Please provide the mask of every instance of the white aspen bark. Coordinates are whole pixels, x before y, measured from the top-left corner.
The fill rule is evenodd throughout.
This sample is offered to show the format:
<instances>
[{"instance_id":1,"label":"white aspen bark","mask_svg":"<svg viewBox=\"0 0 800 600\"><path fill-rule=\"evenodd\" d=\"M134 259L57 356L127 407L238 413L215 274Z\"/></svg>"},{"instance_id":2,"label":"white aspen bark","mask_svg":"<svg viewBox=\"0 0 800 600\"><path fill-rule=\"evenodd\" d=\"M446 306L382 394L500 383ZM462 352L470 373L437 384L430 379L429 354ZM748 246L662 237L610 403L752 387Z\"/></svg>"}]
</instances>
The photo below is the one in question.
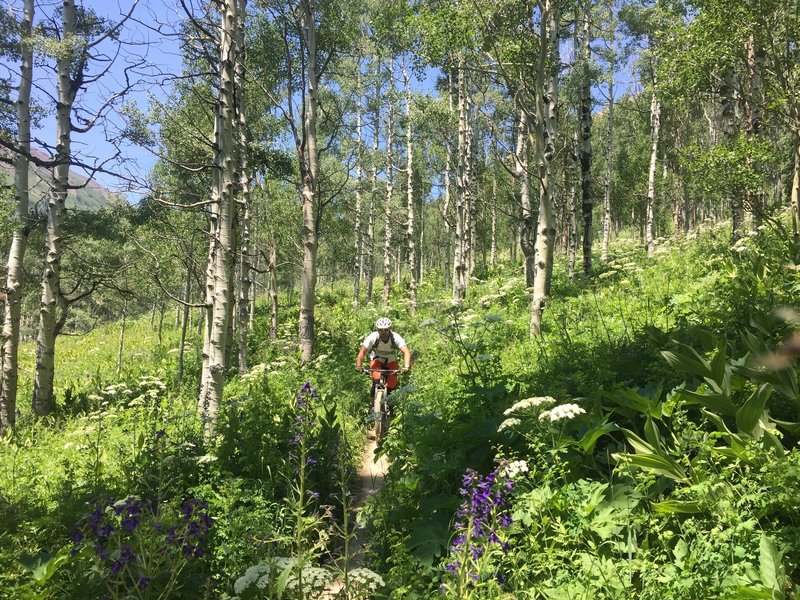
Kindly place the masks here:
<instances>
[{"instance_id":1,"label":"white aspen bark","mask_svg":"<svg viewBox=\"0 0 800 600\"><path fill-rule=\"evenodd\" d=\"M53 390L57 311L61 293L60 286L62 245L71 150L71 112L76 93L71 76L72 68L82 69L85 58L77 55L74 44L76 31L76 8L73 0L64 0L62 6L63 40L67 41L57 60L57 86L58 100L56 108L56 161L51 191L49 195L45 239L45 255L42 280L39 325L36 344L36 364L33 399L33 412L39 416L50 414L55 408Z\"/></svg>"},{"instance_id":2,"label":"white aspen bark","mask_svg":"<svg viewBox=\"0 0 800 600\"><path fill-rule=\"evenodd\" d=\"M0 435L15 424L17 405L18 370L21 306L21 290L24 260L31 223L29 217L29 191L28 161L25 154L30 152L31 137L30 99L32 83L33 55L33 44L29 43L34 15L34 0L24 0L23 16L20 26L20 77L16 107L18 152L14 158L15 210L14 232L8 254L5 293L4 316L2 332L2 348L0 376Z\"/></svg>"},{"instance_id":3,"label":"white aspen bark","mask_svg":"<svg viewBox=\"0 0 800 600\"><path fill-rule=\"evenodd\" d=\"M477 173L477 128L476 124L477 118L471 93L468 97L467 163L468 167L467 173L468 191L466 209L467 226L465 228L467 267L464 274L464 298L470 280L474 273L476 267L477 237L478 182Z\"/></svg>"},{"instance_id":4,"label":"white aspen bark","mask_svg":"<svg viewBox=\"0 0 800 600\"><path fill-rule=\"evenodd\" d=\"M490 253L490 265L494 267L497 260L497 176L496 165L493 165L492 176L491 209L491 230ZM495 150L495 156L498 154Z\"/></svg>"},{"instance_id":5,"label":"white aspen bark","mask_svg":"<svg viewBox=\"0 0 800 600\"><path fill-rule=\"evenodd\" d=\"M800 132L794 131L794 170L791 194L790 205L793 239L796 246L800 241Z\"/></svg>"},{"instance_id":6,"label":"white aspen bark","mask_svg":"<svg viewBox=\"0 0 800 600\"><path fill-rule=\"evenodd\" d=\"M232 276L231 268L235 213L235 188L237 181L236 151L239 141L236 135L236 66L239 48L236 42L236 31L240 5L243 9L244 0L226 0L222 6L219 33L219 88L215 111L214 175L210 199L211 235L209 242L209 259L206 275L206 319L203 352L203 369L201 373L198 412L203 425L204 434L207 439L213 436L224 390L226 354L233 297L231 287Z\"/></svg>"},{"instance_id":7,"label":"white aspen bark","mask_svg":"<svg viewBox=\"0 0 800 600\"><path fill-rule=\"evenodd\" d=\"M364 275L363 246L363 240L361 219L362 207L362 189L363 169L362 164L363 160L362 111L361 80L361 63L359 59L356 86L356 96L357 100L356 111L356 155L355 178L355 200L354 223L355 228L353 274L353 307L358 306L360 298L360 283Z\"/></svg>"},{"instance_id":8,"label":"white aspen bark","mask_svg":"<svg viewBox=\"0 0 800 600\"><path fill-rule=\"evenodd\" d=\"M315 0L303 0L303 19L302 28L306 51L307 87L305 103L304 127L306 156L301 159L305 168L301 169L303 181L302 187L303 223L303 266L301 284L299 330L301 361L306 362L312 360L315 336L314 327L315 292L317 273L317 260L318 240L317 233L318 177L317 122L318 102L315 17L316 13Z\"/></svg>"},{"instance_id":9,"label":"white aspen bark","mask_svg":"<svg viewBox=\"0 0 800 600\"><path fill-rule=\"evenodd\" d=\"M460 304L464 299L465 295L464 280L464 273L466 269L464 252L465 222L465 204L468 191L468 164L467 113L467 96L464 60L463 56L459 56L458 77L458 160L456 171L455 222L455 236L453 252L453 301Z\"/></svg>"},{"instance_id":10,"label":"white aspen bark","mask_svg":"<svg viewBox=\"0 0 800 600\"><path fill-rule=\"evenodd\" d=\"M606 161L605 168L603 211L601 260L605 263L608 261L611 232L611 202L612 168L613 158L612 154L613 134L614 100L614 78L613 71L615 67L615 62L613 62L609 71L608 93L609 99L607 117L607 124L605 146L605 157Z\"/></svg>"},{"instance_id":11,"label":"white aspen bark","mask_svg":"<svg viewBox=\"0 0 800 600\"><path fill-rule=\"evenodd\" d=\"M581 125L581 139L580 156L582 196L583 238L583 272L586 277L590 276L592 272L593 216L593 199L591 195L592 179L591 167L592 157L591 135L592 123L592 108L591 81L589 75L589 64L591 59L590 38L591 0L585 0L583 4L583 28L581 38L581 60L583 64L580 103Z\"/></svg>"},{"instance_id":12,"label":"white aspen bark","mask_svg":"<svg viewBox=\"0 0 800 600\"><path fill-rule=\"evenodd\" d=\"M382 308L387 309L391 287L392 215L394 166L393 159L394 129L394 62L392 58L389 62L389 82L386 151L386 196L384 210L384 238L383 261L383 277Z\"/></svg>"},{"instance_id":13,"label":"white aspen bark","mask_svg":"<svg viewBox=\"0 0 800 600\"><path fill-rule=\"evenodd\" d=\"M278 300L277 258L277 243L273 242L270 247L269 262L269 290L271 311L269 335L270 339L274 340L277 336L278 318L279 305Z\"/></svg>"},{"instance_id":14,"label":"white aspen bark","mask_svg":"<svg viewBox=\"0 0 800 600\"><path fill-rule=\"evenodd\" d=\"M646 204L645 227L645 241L648 255L652 255L655 250L655 235L654 231L655 221L655 187L660 129L660 103L655 92L652 92L650 111L651 133L651 150L648 174L648 183Z\"/></svg>"},{"instance_id":15,"label":"white aspen bark","mask_svg":"<svg viewBox=\"0 0 800 600\"><path fill-rule=\"evenodd\" d=\"M577 255L578 239L577 220L577 196L578 194L577 183L580 179L579 169L576 152L571 150L567 169L570 172L569 181L568 203L569 201L568 214L568 274L571 281L574 278ZM575 130L573 138L573 142L576 148L578 144L578 134Z\"/></svg>"},{"instance_id":16,"label":"white aspen bark","mask_svg":"<svg viewBox=\"0 0 800 600\"><path fill-rule=\"evenodd\" d=\"M236 42L238 48L235 72L235 96L239 147L238 152L239 192L241 196L241 218L239 251L240 255L239 276L237 291L238 370L242 375L248 372L248 335L250 328L250 300L253 270L251 244L251 194L250 169L248 153L248 135L245 111L245 62L246 58L244 42L244 6L237 11Z\"/></svg>"},{"instance_id":17,"label":"white aspen bark","mask_svg":"<svg viewBox=\"0 0 800 600\"><path fill-rule=\"evenodd\" d=\"M557 128L558 76L559 52L558 43L558 16L555 0L545 0L542 5L542 10L540 30L541 49L537 64L537 88L536 99L537 117L535 129L536 141L536 155L540 178L538 229L535 245L536 249L536 271L534 280L530 327L530 335L534 337L540 334L549 285L548 277L551 272L550 266L554 241L554 230L552 222L553 203L552 176L552 163L555 156L555 147Z\"/></svg>"},{"instance_id":18,"label":"white aspen bark","mask_svg":"<svg viewBox=\"0 0 800 600\"><path fill-rule=\"evenodd\" d=\"M407 213L408 263L410 279L409 284L409 297L410 303L409 307L412 314L416 311L417 303L417 280L416 247L414 235L415 215L415 209L413 187L413 157L410 78L407 71L404 58L401 68L404 80L405 94L406 140L406 170L407 192Z\"/></svg>"},{"instance_id":19,"label":"white aspen bark","mask_svg":"<svg viewBox=\"0 0 800 600\"><path fill-rule=\"evenodd\" d=\"M444 201L440 209L440 213L442 217L445 231L443 276L445 289L452 287L453 275L450 264L451 254L451 231L452 227L450 214L451 198L452 149L450 141L450 136L447 136L446 145L445 168L443 175L445 192L444 197ZM447 72L448 84L448 115L452 117L454 113L453 96L452 68L448 68Z\"/></svg>"},{"instance_id":20,"label":"white aspen bark","mask_svg":"<svg viewBox=\"0 0 800 600\"><path fill-rule=\"evenodd\" d=\"M375 230L376 204L378 196L378 157L380 133L381 67L381 61L376 59L375 68L375 108L373 126L372 167L370 179L371 185L367 231L367 285L366 300L368 304L372 303L373 295L375 264Z\"/></svg>"},{"instance_id":21,"label":"white aspen bark","mask_svg":"<svg viewBox=\"0 0 800 600\"><path fill-rule=\"evenodd\" d=\"M521 218L521 225L519 229L519 243L524 259L524 272L526 288L533 288L535 265L535 251L533 243L533 232L535 226L531 202L529 169L528 160L528 138L530 133L528 109L524 108L520 110L517 138L514 155L515 166L514 175L519 184L520 190Z\"/></svg>"},{"instance_id":22,"label":"white aspen bark","mask_svg":"<svg viewBox=\"0 0 800 600\"><path fill-rule=\"evenodd\" d=\"M119 375L122 370L124 348L124 344L127 316L127 301L123 301L122 318L118 343L117 355L116 374Z\"/></svg>"},{"instance_id":23,"label":"white aspen bark","mask_svg":"<svg viewBox=\"0 0 800 600\"><path fill-rule=\"evenodd\" d=\"M190 252L186 264L186 277L183 288L183 301L182 314L180 340L178 351L178 358L176 382L179 386L183 380L186 337L191 316L189 303L191 296L192 257Z\"/></svg>"}]
</instances>

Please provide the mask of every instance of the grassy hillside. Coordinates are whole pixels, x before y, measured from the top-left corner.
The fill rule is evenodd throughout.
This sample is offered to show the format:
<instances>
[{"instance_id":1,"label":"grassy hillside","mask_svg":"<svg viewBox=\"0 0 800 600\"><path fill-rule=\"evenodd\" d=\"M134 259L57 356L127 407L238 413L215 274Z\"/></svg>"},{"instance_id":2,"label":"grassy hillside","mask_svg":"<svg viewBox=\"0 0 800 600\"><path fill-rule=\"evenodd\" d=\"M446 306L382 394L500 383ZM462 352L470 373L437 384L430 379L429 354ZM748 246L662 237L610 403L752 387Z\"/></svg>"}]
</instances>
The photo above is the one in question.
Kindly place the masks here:
<instances>
[{"instance_id":1,"label":"grassy hillside","mask_svg":"<svg viewBox=\"0 0 800 600\"><path fill-rule=\"evenodd\" d=\"M260 307L250 344L251 373L230 380L216 440L203 440L194 414L199 355L193 341L186 382L175 386L177 331L165 332L161 345L147 320L127 330L121 373L115 372L120 331L111 326L83 337L58 340L60 414L50 423L36 423L27 414L0 447L0 589L15 597L310 598L315 583L334 576L354 531L350 492L367 422L368 382L351 368L357 347L379 314L388 314L417 355L412 370L394 396L395 418L381 450L392 462L385 486L357 516L370 541L367 568L347 585L351 598L795 598L800 574L800 454L797 450L800 416L796 365L768 368L795 326L786 307L797 309L798 257L784 238L764 229L730 247L725 229L706 229L678 242L665 242L648 258L637 243L618 241L611 261L589 279L571 282L558 270L541 337L528 339L529 300L519 266L502 264L472 281L466 304L455 308L435 280L422 281L420 310L410 315L399 285L388 312L372 307L352 308L348 283L319 289L317 310L318 358L300 366L295 349L297 306L284 306L277 340L267 339L267 311Z\"/></svg>"}]
</instances>

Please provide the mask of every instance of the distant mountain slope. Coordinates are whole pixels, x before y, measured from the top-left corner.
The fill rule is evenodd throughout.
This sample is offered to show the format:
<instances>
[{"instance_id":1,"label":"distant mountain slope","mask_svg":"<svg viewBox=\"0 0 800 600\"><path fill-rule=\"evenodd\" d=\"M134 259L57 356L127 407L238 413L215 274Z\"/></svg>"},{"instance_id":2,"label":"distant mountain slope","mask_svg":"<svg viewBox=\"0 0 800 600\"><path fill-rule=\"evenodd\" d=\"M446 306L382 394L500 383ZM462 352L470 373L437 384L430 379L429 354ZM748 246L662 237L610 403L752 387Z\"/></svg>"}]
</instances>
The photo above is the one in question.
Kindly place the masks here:
<instances>
[{"instance_id":1,"label":"distant mountain slope","mask_svg":"<svg viewBox=\"0 0 800 600\"><path fill-rule=\"evenodd\" d=\"M120 196L113 193L95 181L90 181L83 175L71 170L69 178L70 185L83 187L68 190L67 207L72 209L90 211L97 211L103 208L124 205L126 201ZM48 183L52 176L50 170L31 164L29 169L30 201L32 205L40 203L49 189ZM9 183L13 184L14 173L13 166L4 162L0 162L0 174L6 174ZM37 150L32 150L33 155L44 160L50 159L47 155Z\"/></svg>"}]
</instances>

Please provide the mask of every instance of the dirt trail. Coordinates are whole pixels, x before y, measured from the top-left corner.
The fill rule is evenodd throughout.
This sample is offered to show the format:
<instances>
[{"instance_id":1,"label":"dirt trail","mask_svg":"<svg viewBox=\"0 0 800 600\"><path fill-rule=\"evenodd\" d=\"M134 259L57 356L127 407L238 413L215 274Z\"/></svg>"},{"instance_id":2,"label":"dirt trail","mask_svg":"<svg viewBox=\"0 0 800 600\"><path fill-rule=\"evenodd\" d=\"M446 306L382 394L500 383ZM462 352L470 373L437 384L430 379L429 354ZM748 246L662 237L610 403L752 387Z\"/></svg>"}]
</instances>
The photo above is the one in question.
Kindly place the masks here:
<instances>
[{"instance_id":1,"label":"dirt trail","mask_svg":"<svg viewBox=\"0 0 800 600\"><path fill-rule=\"evenodd\" d=\"M385 476L388 470L389 463L385 456L375 459L376 441L370 438L366 444L363 452L356 487L356 496L353 502L353 508L356 513L370 496L378 491L383 485ZM362 566L364 559L364 550L365 546L364 531L361 527L354 530L354 536L350 543L350 557L347 565L341 564L342 568L354 569ZM330 584L322 598L334 598L343 587L344 581L338 580Z\"/></svg>"}]
</instances>

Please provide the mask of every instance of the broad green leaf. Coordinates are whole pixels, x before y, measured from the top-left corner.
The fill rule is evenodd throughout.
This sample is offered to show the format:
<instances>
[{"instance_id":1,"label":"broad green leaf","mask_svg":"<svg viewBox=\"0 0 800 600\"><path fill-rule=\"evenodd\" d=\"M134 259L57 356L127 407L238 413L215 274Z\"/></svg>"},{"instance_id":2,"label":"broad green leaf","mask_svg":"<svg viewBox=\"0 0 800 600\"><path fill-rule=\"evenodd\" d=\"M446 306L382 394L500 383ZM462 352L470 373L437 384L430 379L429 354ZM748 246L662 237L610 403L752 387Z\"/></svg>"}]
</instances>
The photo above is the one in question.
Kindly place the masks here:
<instances>
[{"instance_id":1,"label":"broad green leaf","mask_svg":"<svg viewBox=\"0 0 800 600\"><path fill-rule=\"evenodd\" d=\"M682 514L696 514L702 512L700 504L698 501L665 500L661 502L651 502L651 507L656 513L665 515Z\"/></svg>"},{"instance_id":2,"label":"broad green leaf","mask_svg":"<svg viewBox=\"0 0 800 600\"><path fill-rule=\"evenodd\" d=\"M630 409L642 414L659 418L662 416L662 411L663 403L659 401L643 395L628 387L615 390L608 396L614 403L621 407ZM659 398L661 394L661 389L660 387L653 392L655 398Z\"/></svg>"},{"instance_id":3,"label":"broad green leaf","mask_svg":"<svg viewBox=\"0 0 800 600\"><path fill-rule=\"evenodd\" d=\"M759 562L761 579L765 586L771 589L773 593L773 598L783 598L783 590L785 579L785 574L782 562L783 555L778 549L774 541L767 534L762 534L760 540L760 551Z\"/></svg>"},{"instance_id":4,"label":"broad green leaf","mask_svg":"<svg viewBox=\"0 0 800 600\"><path fill-rule=\"evenodd\" d=\"M628 441L634 449L637 454L656 454L656 449L651 445L642 439L635 433L625 428L620 428Z\"/></svg>"},{"instance_id":5,"label":"broad green leaf","mask_svg":"<svg viewBox=\"0 0 800 600\"><path fill-rule=\"evenodd\" d=\"M736 421L738 429L745 433L751 434L758 423L762 415L767 402L772 392L772 388L767 384L762 384L745 402L736 412Z\"/></svg>"},{"instance_id":6,"label":"broad green leaf","mask_svg":"<svg viewBox=\"0 0 800 600\"><path fill-rule=\"evenodd\" d=\"M659 454L664 454L666 451L662 442L660 433L658 427L653 421L653 419L648 416L644 429L645 436L647 440Z\"/></svg>"},{"instance_id":7,"label":"broad green leaf","mask_svg":"<svg viewBox=\"0 0 800 600\"><path fill-rule=\"evenodd\" d=\"M586 432L578 443L579 447L586 453L592 453L597 442L603 435L619 430L619 427L614 423L602 422Z\"/></svg>"},{"instance_id":8,"label":"broad green leaf","mask_svg":"<svg viewBox=\"0 0 800 600\"><path fill-rule=\"evenodd\" d=\"M423 564L432 565L435 558L441 555L445 551L450 540L450 534L449 523L441 519L429 519L421 522L411 530L409 538L405 544Z\"/></svg>"},{"instance_id":9,"label":"broad green leaf","mask_svg":"<svg viewBox=\"0 0 800 600\"><path fill-rule=\"evenodd\" d=\"M694 375L703 378L711 378L713 375L709 362L698 354L694 349L688 346L680 344L685 353L679 354L676 352L667 350L660 352L666 361L674 368L683 373Z\"/></svg>"},{"instance_id":10,"label":"broad green leaf","mask_svg":"<svg viewBox=\"0 0 800 600\"><path fill-rule=\"evenodd\" d=\"M677 481L686 481L686 475L677 463L673 460L669 458L655 454L643 454L623 454L619 456L626 456L633 465L644 470L664 476Z\"/></svg>"},{"instance_id":11,"label":"broad green leaf","mask_svg":"<svg viewBox=\"0 0 800 600\"><path fill-rule=\"evenodd\" d=\"M286 588L293 569L296 565L292 564L288 564L283 570L279 576L276 581L276 592L279 599L282 597L284 592Z\"/></svg>"},{"instance_id":12,"label":"broad green leaf","mask_svg":"<svg viewBox=\"0 0 800 600\"><path fill-rule=\"evenodd\" d=\"M726 416L735 416L737 408L727 397L722 394L716 393L700 393L682 389L676 392L679 398L688 403L693 404L697 404L718 414Z\"/></svg>"},{"instance_id":13,"label":"broad green leaf","mask_svg":"<svg viewBox=\"0 0 800 600\"><path fill-rule=\"evenodd\" d=\"M730 394L730 385L729 383L730 375L727 371L727 343L724 338L719 340L716 352L710 364L713 379L724 394Z\"/></svg>"}]
</instances>

